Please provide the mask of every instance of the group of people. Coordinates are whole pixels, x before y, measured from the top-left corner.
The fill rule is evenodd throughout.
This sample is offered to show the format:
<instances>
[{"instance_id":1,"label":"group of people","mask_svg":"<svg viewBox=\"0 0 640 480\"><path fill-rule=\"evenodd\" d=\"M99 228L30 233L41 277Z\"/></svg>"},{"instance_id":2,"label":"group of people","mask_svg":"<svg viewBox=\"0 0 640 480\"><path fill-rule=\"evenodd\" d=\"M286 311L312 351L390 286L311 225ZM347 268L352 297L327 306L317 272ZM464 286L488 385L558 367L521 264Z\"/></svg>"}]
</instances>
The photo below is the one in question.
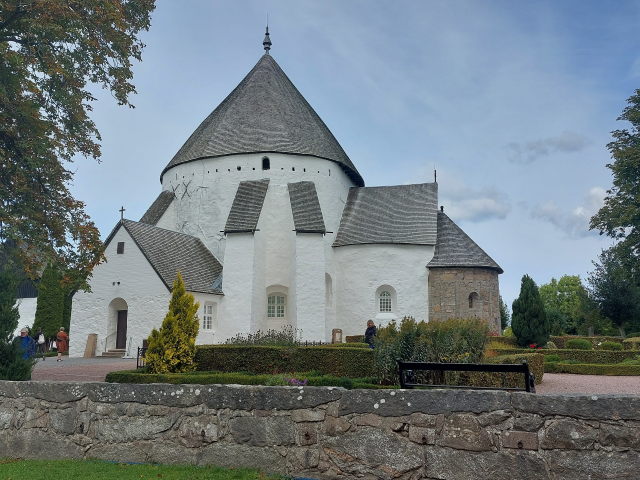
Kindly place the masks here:
<instances>
[{"instance_id":1,"label":"group of people","mask_svg":"<svg viewBox=\"0 0 640 480\"><path fill-rule=\"evenodd\" d=\"M22 328L20 332L20 336L16 337L15 341L18 342L22 350L22 358L27 359L41 355L43 360L45 359L46 347L46 339L41 329L40 329L32 336L27 328ZM60 327L53 346L57 351L57 361L63 361L62 355L68 351L68 335L65 331L65 327Z\"/></svg>"}]
</instances>

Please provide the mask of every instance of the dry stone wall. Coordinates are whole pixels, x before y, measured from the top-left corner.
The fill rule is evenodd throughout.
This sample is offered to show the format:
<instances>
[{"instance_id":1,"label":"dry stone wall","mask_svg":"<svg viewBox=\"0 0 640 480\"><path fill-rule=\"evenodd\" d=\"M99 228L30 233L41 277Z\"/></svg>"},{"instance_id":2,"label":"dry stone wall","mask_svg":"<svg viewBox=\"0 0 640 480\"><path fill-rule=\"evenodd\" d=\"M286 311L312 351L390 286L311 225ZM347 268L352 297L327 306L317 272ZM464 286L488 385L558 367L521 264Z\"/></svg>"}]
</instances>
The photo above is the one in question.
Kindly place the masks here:
<instances>
[{"instance_id":1,"label":"dry stone wall","mask_svg":"<svg viewBox=\"0 0 640 480\"><path fill-rule=\"evenodd\" d=\"M115 461L202 464L255 467L263 470L316 478L510 480L515 478L538 479L638 479L640 470L640 396L552 396L494 391L460 391L346 390L338 388L187 385L128 385L96 383L0 382L0 458L95 458Z\"/></svg>"}]
</instances>

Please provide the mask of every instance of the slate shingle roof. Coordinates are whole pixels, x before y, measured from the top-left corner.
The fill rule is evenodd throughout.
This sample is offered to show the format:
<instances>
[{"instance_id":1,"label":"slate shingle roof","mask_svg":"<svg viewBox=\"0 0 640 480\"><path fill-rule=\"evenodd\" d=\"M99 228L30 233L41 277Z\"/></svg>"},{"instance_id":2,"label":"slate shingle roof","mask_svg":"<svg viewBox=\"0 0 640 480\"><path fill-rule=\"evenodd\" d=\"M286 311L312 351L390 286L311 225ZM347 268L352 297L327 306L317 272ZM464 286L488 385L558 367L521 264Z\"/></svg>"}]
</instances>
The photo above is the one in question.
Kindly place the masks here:
<instances>
[{"instance_id":1,"label":"slate shingle roof","mask_svg":"<svg viewBox=\"0 0 640 480\"><path fill-rule=\"evenodd\" d=\"M438 212L438 228L437 241L434 256L427 266L428 268L449 267L480 267L494 269L503 274L502 268L483 250L458 226L443 212Z\"/></svg>"},{"instance_id":2,"label":"slate shingle roof","mask_svg":"<svg viewBox=\"0 0 640 480\"><path fill-rule=\"evenodd\" d=\"M343 213L338 233L334 243L334 247L356 244L374 244L378 243L435 245L437 224L437 183L418 184L394 186L351 188Z\"/></svg>"},{"instance_id":3,"label":"slate shingle roof","mask_svg":"<svg viewBox=\"0 0 640 480\"><path fill-rule=\"evenodd\" d=\"M294 222L294 227L297 232L317 233L325 233L326 230L321 209L314 182L304 181L303 182L289 183L288 186L290 201Z\"/></svg>"},{"instance_id":4,"label":"slate shingle roof","mask_svg":"<svg viewBox=\"0 0 640 480\"><path fill-rule=\"evenodd\" d=\"M339 164L356 185L364 186L364 181L351 161L328 128L270 55L264 55L243 80L215 110L203 121L164 169L160 177L173 166L202 158L244 153L265 152L274 152L309 155L327 159Z\"/></svg>"},{"instance_id":5,"label":"slate shingle roof","mask_svg":"<svg viewBox=\"0 0 640 480\"><path fill-rule=\"evenodd\" d=\"M152 225L156 225L175 197L174 193L165 190L161 192L139 221L142 223L146 223Z\"/></svg>"},{"instance_id":6,"label":"slate shingle roof","mask_svg":"<svg viewBox=\"0 0 640 480\"><path fill-rule=\"evenodd\" d=\"M257 227L258 222L268 187L269 179L263 179L256 181L243 181L239 184L225 227L225 233L233 233L255 231Z\"/></svg>"},{"instance_id":7,"label":"slate shingle roof","mask_svg":"<svg viewBox=\"0 0 640 480\"><path fill-rule=\"evenodd\" d=\"M221 286L222 266L214 256L197 237L164 229L147 224L124 219L121 223L133 239L164 283L170 289L178 271L182 274L187 291L196 292L222 294Z\"/></svg>"}]
</instances>

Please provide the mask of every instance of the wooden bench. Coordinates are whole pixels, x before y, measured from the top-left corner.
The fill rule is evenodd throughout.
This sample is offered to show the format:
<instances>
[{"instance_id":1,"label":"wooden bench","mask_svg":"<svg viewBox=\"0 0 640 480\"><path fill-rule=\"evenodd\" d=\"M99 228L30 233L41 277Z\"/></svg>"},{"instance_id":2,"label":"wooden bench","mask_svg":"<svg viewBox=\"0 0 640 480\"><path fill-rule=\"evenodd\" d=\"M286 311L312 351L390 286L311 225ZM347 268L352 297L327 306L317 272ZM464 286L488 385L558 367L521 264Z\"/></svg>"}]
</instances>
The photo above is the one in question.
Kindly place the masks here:
<instances>
[{"instance_id":1,"label":"wooden bench","mask_svg":"<svg viewBox=\"0 0 640 480\"><path fill-rule=\"evenodd\" d=\"M520 364L490 364L456 363L414 362L407 362L397 359L401 388L406 389L410 389L418 387L439 388L458 388L492 390L525 391L535 394L535 380L534 375L530 372L528 364L524 362ZM524 378L524 388L507 387L457 386L434 384L417 383L415 371L458 371L479 372L502 373L521 373Z\"/></svg>"}]
</instances>

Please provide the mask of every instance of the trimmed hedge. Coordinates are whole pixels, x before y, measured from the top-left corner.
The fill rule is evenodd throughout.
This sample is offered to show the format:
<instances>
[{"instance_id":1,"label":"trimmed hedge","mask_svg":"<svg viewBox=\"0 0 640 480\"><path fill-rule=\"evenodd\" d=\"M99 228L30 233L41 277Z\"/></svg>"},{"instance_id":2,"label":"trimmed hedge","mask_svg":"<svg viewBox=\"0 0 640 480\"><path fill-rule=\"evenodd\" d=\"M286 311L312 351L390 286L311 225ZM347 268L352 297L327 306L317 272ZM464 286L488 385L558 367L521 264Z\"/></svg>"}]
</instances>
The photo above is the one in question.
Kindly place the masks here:
<instances>
[{"instance_id":1,"label":"trimmed hedge","mask_svg":"<svg viewBox=\"0 0 640 480\"><path fill-rule=\"evenodd\" d=\"M552 355L558 355L561 360L574 360L591 364L612 364L619 363L628 358L633 358L637 355L638 351L617 351L595 350L582 350L560 349L537 349L532 352L541 354L545 356ZM500 354L520 354L531 353L531 350L523 349L496 349L495 351Z\"/></svg>"},{"instance_id":2,"label":"trimmed hedge","mask_svg":"<svg viewBox=\"0 0 640 480\"><path fill-rule=\"evenodd\" d=\"M614 350L619 351L623 349L623 347L622 343L618 342L608 341L603 341L597 348L600 350Z\"/></svg>"},{"instance_id":3,"label":"trimmed hedge","mask_svg":"<svg viewBox=\"0 0 640 480\"><path fill-rule=\"evenodd\" d=\"M580 338L573 338L566 341L565 346L567 349L586 350L593 350L594 347L593 343L588 340Z\"/></svg>"},{"instance_id":4,"label":"trimmed hedge","mask_svg":"<svg viewBox=\"0 0 640 480\"><path fill-rule=\"evenodd\" d=\"M622 337L604 336L569 336L567 335L563 336L551 336L549 341L553 341L559 349L567 349L566 343L568 340L575 339L584 339L590 341L594 347L599 343L606 341L611 341L620 342L624 339Z\"/></svg>"},{"instance_id":5,"label":"trimmed hedge","mask_svg":"<svg viewBox=\"0 0 640 480\"><path fill-rule=\"evenodd\" d=\"M640 375L640 365L627 365L595 364L564 364L560 362L556 363L546 363L545 366L546 372L551 373L565 373L591 375L603 375L620 376L625 375L627 376Z\"/></svg>"},{"instance_id":6,"label":"trimmed hedge","mask_svg":"<svg viewBox=\"0 0 640 480\"><path fill-rule=\"evenodd\" d=\"M631 337L629 338L628 338L623 341L623 345L625 350L633 350L637 351L640 347L640 337Z\"/></svg>"},{"instance_id":7,"label":"trimmed hedge","mask_svg":"<svg viewBox=\"0 0 640 480\"><path fill-rule=\"evenodd\" d=\"M317 371L323 374L354 378L370 377L374 376L373 355L373 350L368 348L337 348L329 346L299 347L244 345L204 345L197 347L195 360L199 371L246 372L254 374Z\"/></svg>"},{"instance_id":8,"label":"trimmed hedge","mask_svg":"<svg viewBox=\"0 0 640 480\"><path fill-rule=\"evenodd\" d=\"M364 335L355 335L351 336L345 336L345 339L346 343L364 343Z\"/></svg>"},{"instance_id":9,"label":"trimmed hedge","mask_svg":"<svg viewBox=\"0 0 640 480\"><path fill-rule=\"evenodd\" d=\"M180 374L154 374L139 370L131 370L127 371L118 371L107 374L106 381L113 383L135 383L139 384L158 383L181 384L225 384L281 386L286 385L298 386L297 384L286 382L287 375L251 374L243 372L195 372ZM308 381L304 385L315 386L335 386L349 389L358 388L374 389L383 387L375 383L373 378L346 378L327 375L301 374L291 374L294 379L303 378Z\"/></svg>"}]
</instances>

